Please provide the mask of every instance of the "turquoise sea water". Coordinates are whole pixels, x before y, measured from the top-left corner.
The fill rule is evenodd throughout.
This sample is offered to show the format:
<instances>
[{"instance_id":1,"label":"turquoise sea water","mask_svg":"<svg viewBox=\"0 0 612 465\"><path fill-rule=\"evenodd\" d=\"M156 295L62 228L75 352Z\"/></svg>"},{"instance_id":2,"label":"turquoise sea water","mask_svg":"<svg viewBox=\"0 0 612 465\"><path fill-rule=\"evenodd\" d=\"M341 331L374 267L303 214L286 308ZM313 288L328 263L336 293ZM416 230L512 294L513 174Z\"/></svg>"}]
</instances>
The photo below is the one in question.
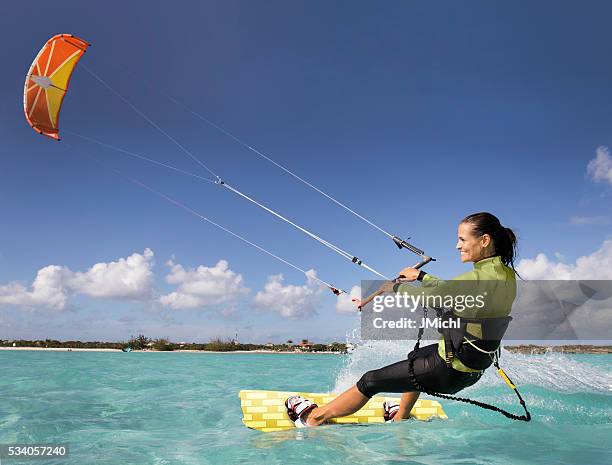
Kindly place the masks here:
<instances>
[{"instance_id":1,"label":"turquoise sea water","mask_svg":"<svg viewBox=\"0 0 612 465\"><path fill-rule=\"evenodd\" d=\"M534 417L530 424L514 421L470 405L442 402L450 420L359 426L328 426L275 433L256 432L242 426L238 390L247 389L339 391L353 384L364 371L402 358L410 344L380 343L360 347L353 355L314 355L175 353L26 352L0 351L0 443L68 443L71 457L62 460L2 461L6 464L28 463L85 464L341 464L533 464L612 464L612 356L566 356L557 354L530 356L503 353L502 364L520 387ZM521 413L512 393L491 371L475 386L462 393Z\"/></svg>"}]
</instances>

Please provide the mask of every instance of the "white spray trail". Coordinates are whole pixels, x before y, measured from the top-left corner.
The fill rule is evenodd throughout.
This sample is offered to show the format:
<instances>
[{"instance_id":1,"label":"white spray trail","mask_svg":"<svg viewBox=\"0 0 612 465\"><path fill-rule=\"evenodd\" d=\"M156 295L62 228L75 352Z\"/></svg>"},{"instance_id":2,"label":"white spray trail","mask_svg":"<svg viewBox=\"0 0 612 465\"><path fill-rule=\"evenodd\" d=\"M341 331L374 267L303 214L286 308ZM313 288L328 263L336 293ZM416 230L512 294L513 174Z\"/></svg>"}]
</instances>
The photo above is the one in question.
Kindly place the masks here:
<instances>
[{"instance_id":1,"label":"white spray trail","mask_svg":"<svg viewBox=\"0 0 612 465\"><path fill-rule=\"evenodd\" d=\"M514 353L503 349L500 364L518 386L534 385L549 390L562 393L612 393L612 372L608 367L594 365L587 360L580 360L566 354L552 352L542 355L533 355ZM414 346L416 340L390 341L362 341L359 336L359 327L347 335L347 343L353 348L345 365L337 375L334 392L340 392L350 387L367 371L379 368L404 359ZM462 392L467 393L472 390L481 389L490 386L504 386L503 382L494 369L488 369L478 383ZM437 341L422 341L422 347Z\"/></svg>"}]
</instances>

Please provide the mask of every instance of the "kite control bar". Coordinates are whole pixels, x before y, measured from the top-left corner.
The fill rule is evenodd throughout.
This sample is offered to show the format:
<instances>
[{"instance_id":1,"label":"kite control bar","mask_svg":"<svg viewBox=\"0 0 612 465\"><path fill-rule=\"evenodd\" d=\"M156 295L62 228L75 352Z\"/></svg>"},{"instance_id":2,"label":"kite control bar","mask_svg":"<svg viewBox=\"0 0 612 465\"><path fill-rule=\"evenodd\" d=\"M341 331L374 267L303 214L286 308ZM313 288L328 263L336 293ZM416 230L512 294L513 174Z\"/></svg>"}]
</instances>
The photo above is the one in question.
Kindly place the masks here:
<instances>
[{"instance_id":1,"label":"kite control bar","mask_svg":"<svg viewBox=\"0 0 612 465\"><path fill-rule=\"evenodd\" d=\"M412 267L418 270L432 261L436 261L436 259L426 255L424 251L416 247L404 240L394 235L392 238L399 249L404 248L420 256L421 260ZM359 311L376 297L387 291L386 285L373 293L357 304ZM400 275L391 282L396 283L402 282L402 280L406 276Z\"/></svg>"}]
</instances>

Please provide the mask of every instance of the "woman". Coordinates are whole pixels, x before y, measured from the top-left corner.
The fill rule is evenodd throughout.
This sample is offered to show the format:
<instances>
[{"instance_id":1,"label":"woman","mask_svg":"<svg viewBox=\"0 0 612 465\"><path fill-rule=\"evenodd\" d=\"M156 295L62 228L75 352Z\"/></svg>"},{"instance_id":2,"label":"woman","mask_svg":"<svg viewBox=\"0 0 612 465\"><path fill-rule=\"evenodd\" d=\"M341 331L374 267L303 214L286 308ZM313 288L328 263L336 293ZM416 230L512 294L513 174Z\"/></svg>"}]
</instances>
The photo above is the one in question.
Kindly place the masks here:
<instances>
[{"instance_id":1,"label":"woman","mask_svg":"<svg viewBox=\"0 0 612 465\"><path fill-rule=\"evenodd\" d=\"M399 421L408 417L421 391L453 394L477 382L486 368L491 365L493 356L507 327L512 304L516 295L516 272L514 268L514 261L516 254L516 236L512 230L502 226L498 218L489 213L482 212L467 216L459 223L457 248L462 262L474 262L474 269L449 281L445 281L413 268L405 268L400 273L404 282L423 281L422 288L417 288L407 284L386 283L382 289L396 292L447 295L465 287L465 282L469 281L487 296L487 305L479 308L475 306L461 312L455 311L446 313L446 318L459 317L463 322L459 329L445 330L437 343L417 349L409 354L407 359L382 368L365 373L357 383L328 404L321 407L300 396L292 396L286 400L287 413L297 426L317 426L333 418L350 415L365 405L371 397L380 392L402 392L401 404L385 405L385 421Z\"/></svg>"}]
</instances>

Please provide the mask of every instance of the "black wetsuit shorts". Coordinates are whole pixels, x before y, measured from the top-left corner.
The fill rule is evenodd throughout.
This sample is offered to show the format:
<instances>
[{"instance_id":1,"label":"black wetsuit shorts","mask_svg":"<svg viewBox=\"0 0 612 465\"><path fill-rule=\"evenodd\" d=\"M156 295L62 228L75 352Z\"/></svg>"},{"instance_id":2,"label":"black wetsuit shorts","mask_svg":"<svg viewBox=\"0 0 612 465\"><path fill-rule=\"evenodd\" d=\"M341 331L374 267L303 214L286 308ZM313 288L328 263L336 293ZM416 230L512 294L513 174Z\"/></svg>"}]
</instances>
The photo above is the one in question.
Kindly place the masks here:
<instances>
[{"instance_id":1,"label":"black wetsuit shorts","mask_svg":"<svg viewBox=\"0 0 612 465\"><path fill-rule=\"evenodd\" d=\"M419 348L416 352L411 352L408 357L414 356L414 375L421 386L431 392L453 394L477 382L481 376L482 372L469 373L458 371L448 366L438 353L438 343ZM409 374L409 358L376 370L369 371L363 375L357 383L358 390L367 397L372 397L381 392L398 393L419 391L412 381Z\"/></svg>"}]
</instances>

